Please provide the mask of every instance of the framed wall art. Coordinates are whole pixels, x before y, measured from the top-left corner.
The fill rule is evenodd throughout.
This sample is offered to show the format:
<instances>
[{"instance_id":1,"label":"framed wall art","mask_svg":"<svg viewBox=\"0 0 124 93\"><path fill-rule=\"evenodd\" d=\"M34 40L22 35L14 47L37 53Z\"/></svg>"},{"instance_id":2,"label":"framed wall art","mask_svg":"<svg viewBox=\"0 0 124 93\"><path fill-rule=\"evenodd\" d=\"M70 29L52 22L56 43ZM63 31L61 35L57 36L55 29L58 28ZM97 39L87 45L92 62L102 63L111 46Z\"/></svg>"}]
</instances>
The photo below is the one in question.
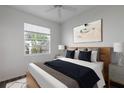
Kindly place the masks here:
<instances>
[{"instance_id":1,"label":"framed wall art","mask_svg":"<svg viewBox=\"0 0 124 93\"><path fill-rule=\"evenodd\" d=\"M75 27L74 29L73 27L74 39L74 43L89 42L97 42L102 41L102 20L98 20L90 23L88 23Z\"/></svg>"}]
</instances>

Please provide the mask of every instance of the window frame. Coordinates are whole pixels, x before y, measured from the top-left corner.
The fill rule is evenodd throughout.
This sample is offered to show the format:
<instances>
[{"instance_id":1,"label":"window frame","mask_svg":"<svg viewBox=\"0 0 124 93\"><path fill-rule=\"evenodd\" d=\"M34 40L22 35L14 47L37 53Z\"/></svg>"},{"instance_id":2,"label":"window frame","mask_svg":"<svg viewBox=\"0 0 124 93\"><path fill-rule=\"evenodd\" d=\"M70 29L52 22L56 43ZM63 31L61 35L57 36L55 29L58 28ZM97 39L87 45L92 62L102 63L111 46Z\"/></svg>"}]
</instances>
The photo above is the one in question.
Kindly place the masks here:
<instances>
[{"instance_id":1,"label":"window frame","mask_svg":"<svg viewBox=\"0 0 124 93\"><path fill-rule=\"evenodd\" d=\"M46 28L50 30L50 34L42 33L43 32L39 33L41 32L30 31L24 30L23 34L24 36L24 54L25 56L29 56L42 55L51 54L51 29L47 27L37 25L31 24L32 25L41 27ZM49 51L46 53L36 53L26 54L25 51L25 32L37 33L42 34L49 35L50 36L49 40L50 38L49 43ZM31 23L26 23L29 24ZM25 23L24 22L24 24L25 24Z\"/></svg>"}]
</instances>

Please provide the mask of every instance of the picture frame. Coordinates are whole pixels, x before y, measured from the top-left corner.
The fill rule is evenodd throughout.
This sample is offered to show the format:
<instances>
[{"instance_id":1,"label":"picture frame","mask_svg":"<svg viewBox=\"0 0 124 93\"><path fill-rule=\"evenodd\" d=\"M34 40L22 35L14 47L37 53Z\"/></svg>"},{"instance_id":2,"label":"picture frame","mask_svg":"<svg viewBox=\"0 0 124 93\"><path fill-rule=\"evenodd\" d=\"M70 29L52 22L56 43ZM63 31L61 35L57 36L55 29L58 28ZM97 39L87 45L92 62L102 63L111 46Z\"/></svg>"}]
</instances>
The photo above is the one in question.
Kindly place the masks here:
<instances>
[{"instance_id":1,"label":"picture frame","mask_svg":"<svg viewBox=\"0 0 124 93\"><path fill-rule=\"evenodd\" d=\"M74 43L78 43L89 42L101 42L102 40L102 19L95 21L81 25L74 28L73 29L74 39Z\"/></svg>"}]
</instances>

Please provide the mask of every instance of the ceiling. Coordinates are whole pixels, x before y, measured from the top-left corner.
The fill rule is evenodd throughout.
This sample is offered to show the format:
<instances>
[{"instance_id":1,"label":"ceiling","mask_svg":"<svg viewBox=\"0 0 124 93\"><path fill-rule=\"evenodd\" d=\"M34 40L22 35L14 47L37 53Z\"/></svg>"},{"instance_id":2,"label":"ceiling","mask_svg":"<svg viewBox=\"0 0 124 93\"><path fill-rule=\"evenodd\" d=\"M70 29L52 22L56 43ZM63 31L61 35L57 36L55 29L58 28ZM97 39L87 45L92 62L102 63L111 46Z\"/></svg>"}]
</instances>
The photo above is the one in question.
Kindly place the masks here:
<instances>
[{"instance_id":1,"label":"ceiling","mask_svg":"<svg viewBox=\"0 0 124 93\"><path fill-rule=\"evenodd\" d=\"M61 9L61 19L58 15L58 10L56 9L53 10L53 9L50 11L46 11L49 10L51 8L53 8L53 5L12 5L9 7L12 7L27 13L29 13L33 15L47 19L53 21L60 23L64 22L64 21L68 20L68 19L80 14L81 13L82 13L91 8L95 6L92 5L65 5L63 6L72 7L73 10Z\"/></svg>"}]
</instances>

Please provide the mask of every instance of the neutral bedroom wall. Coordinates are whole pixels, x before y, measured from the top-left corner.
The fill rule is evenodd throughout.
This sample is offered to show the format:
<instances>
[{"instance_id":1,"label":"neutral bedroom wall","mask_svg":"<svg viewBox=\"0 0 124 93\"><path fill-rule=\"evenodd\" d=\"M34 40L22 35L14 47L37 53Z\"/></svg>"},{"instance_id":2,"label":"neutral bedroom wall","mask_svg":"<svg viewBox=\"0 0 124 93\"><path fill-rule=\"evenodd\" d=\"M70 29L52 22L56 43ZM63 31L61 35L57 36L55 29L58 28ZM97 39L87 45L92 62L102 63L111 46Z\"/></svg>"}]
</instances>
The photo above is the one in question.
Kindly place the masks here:
<instances>
[{"instance_id":1,"label":"neutral bedroom wall","mask_svg":"<svg viewBox=\"0 0 124 93\"><path fill-rule=\"evenodd\" d=\"M124 9L124 6L97 6L84 12L79 15L68 20L62 24L60 25L62 26L61 33L62 37L61 38L62 44L70 46L113 46L113 43L116 42L124 42L124 11L123 13ZM78 44L80 43L74 44L73 41L73 28L77 26L82 25L82 24L98 20L100 19L103 19L103 40L102 42L88 43L82 43Z\"/></svg>"},{"instance_id":2,"label":"neutral bedroom wall","mask_svg":"<svg viewBox=\"0 0 124 93\"><path fill-rule=\"evenodd\" d=\"M59 24L53 22L28 14L22 12L14 9L7 6L0 6L0 81L6 80L12 78L25 74L27 70L27 67L28 63L33 62L44 62L44 61L53 59L56 54L58 53L57 46L59 43L60 45L60 35L59 33L60 29ZM24 22L25 22L37 25L46 27L51 28L51 54L47 54L31 55L24 55Z\"/></svg>"}]
</instances>

